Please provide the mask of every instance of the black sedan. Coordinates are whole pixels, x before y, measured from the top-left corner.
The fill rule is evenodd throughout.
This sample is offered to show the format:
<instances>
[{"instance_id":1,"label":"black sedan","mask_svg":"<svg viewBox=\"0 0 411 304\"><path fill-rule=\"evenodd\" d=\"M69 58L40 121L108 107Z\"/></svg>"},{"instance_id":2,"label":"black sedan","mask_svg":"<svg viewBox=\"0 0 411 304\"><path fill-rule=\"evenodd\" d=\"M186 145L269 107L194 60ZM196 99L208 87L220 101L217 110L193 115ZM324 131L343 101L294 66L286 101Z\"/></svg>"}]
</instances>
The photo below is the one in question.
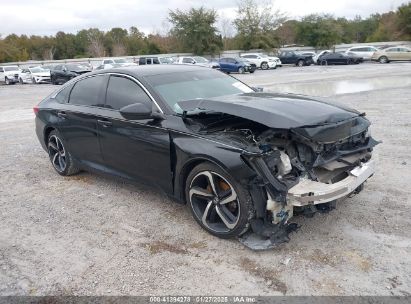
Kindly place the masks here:
<instances>
[{"instance_id":1,"label":"black sedan","mask_svg":"<svg viewBox=\"0 0 411 304\"><path fill-rule=\"evenodd\" d=\"M313 55L306 55L298 53L294 51L281 51L278 56L281 61L282 64L293 64L301 67L304 66L308 66L315 63L314 62L312 56Z\"/></svg>"},{"instance_id":2,"label":"black sedan","mask_svg":"<svg viewBox=\"0 0 411 304\"><path fill-rule=\"evenodd\" d=\"M371 150L377 143L368 132L369 122L362 113L303 96L257 92L242 82L222 72L203 67L183 65L148 65L97 71L74 78L34 108L37 135L56 172L63 176L75 174L82 170L91 170L108 174L132 181L149 183L179 201L187 203L196 221L208 232L222 238L237 237L246 245L255 249L263 249L288 240L288 234L297 227L289 220L301 211L325 210L338 198L360 191L364 182L374 173L374 162L371 158Z\"/></svg>"},{"instance_id":3,"label":"black sedan","mask_svg":"<svg viewBox=\"0 0 411 304\"><path fill-rule=\"evenodd\" d=\"M62 65L57 65L53 67L50 71L51 79L52 84L60 84L64 83L73 78L77 77L77 76L91 71L91 70L90 66L79 64L64 64Z\"/></svg>"},{"instance_id":4,"label":"black sedan","mask_svg":"<svg viewBox=\"0 0 411 304\"><path fill-rule=\"evenodd\" d=\"M361 62L362 58L360 57L352 56L342 53L329 53L323 55L318 58L318 64L321 65L342 65L357 64Z\"/></svg>"}]
</instances>

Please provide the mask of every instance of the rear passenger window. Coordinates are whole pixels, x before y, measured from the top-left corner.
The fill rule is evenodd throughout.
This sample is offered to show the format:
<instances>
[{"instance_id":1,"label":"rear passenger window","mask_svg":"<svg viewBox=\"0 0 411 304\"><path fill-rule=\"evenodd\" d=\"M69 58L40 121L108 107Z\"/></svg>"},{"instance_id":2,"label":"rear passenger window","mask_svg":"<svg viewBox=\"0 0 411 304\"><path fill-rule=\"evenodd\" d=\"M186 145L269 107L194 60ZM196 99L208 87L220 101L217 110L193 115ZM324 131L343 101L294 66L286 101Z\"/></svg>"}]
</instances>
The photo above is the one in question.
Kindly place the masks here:
<instances>
[{"instance_id":1,"label":"rear passenger window","mask_svg":"<svg viewBox=\"0 0 411 304\"><path fill-rule=\"evenodd\" d=\"M73 87L73 85L69 85L63 89L55 96L55 100L60 103L67 103L68 101L71 90Z\"/></svg>"},{"instance_id":2,"label":"rear passenger window","mask_svg":"<svg viewBox=\"0 0 411 304\"><path fill-rule=\"evenodd\" d=\"M105 85L106 81L105 82L106 77L102 76L95 76L93 77L86 78L77 82L71 92L70 96L69 103L80 105L91 106L103 106L103 102L100 100L101 88Z\"/></svg>"},{"instance_id":3,"label":"rear passenger window","mask_svg":"<svg viewBox=\"0 0 411 304\"><path fill-rule=\"evenodd\" d=\"M125 106L136 103L151 103L151 99L137 83L127 78L118 76L111 76L110 78L106 96L106 107L111 109L118 110Z\"/></svg>"}]
</instances>

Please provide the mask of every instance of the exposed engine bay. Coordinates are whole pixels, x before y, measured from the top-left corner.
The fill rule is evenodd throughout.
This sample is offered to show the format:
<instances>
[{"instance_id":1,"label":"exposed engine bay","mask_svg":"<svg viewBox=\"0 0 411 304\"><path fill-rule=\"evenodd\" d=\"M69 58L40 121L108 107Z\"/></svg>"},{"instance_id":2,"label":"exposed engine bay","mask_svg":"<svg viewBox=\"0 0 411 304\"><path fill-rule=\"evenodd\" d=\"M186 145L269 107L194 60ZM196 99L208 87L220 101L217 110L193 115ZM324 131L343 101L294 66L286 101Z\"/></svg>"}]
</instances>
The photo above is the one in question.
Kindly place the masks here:
<instances>
[{"instance_id":1,"label":"exposed engine bay","mask_svg":"<svg viewBox=\"0 0 411 304\"><path fill-rule=\"evenodd\" d=\"M285 129L275 129L251 120L223 113L203 114L185 117L187 125L195 131L209 138L227 143L243 150L242 156L246 164L253 168L256 173L254 180L245 181L252 196L257 217L251 221L252 231L239 239L243 244L253 249L267 249L289 240L288 234L299 227L289 220L296 214L311 216L317 211L324 212L332 209L337 199L360 191L366 179L374 173L374 165L371 155L373 147L379 143L370 136L369 128L370 122L361 115L328 124L324 124Z\"/></svg>"}]
</instances>

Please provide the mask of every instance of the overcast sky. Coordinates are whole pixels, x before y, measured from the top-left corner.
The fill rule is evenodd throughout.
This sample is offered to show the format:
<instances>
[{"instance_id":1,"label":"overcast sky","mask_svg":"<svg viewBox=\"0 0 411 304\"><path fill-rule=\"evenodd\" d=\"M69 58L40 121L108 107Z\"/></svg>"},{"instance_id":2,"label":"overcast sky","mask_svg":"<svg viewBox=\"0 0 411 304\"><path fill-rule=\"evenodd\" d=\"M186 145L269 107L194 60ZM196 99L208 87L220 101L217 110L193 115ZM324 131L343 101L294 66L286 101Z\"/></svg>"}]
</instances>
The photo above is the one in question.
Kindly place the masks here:
<instances>
[{"instance_id":1,"label":"overcast sky","mask_svg":"<svg viewBox=\"0 0 411 304\"><path fill-rule=\"evenodd\" d=\"M0 0L0 33L3 37L8 34L13 33L20 34L53 35L58 31L70 32L75 33L81 29L95 27L105 30L115 27L127 28L135 26L147 34L153 32L164 31L164 21L167 17L169 10L174 10L178 8L183 10L193 7L203 6L216 9L220 15L230 19L234 18L238 0L211 0L205 1L183 0L152 0L148 1L136 0L68 0L64 1L46 0ZM375 12L382 13L394 9L408 0L280 0L276 0L273 5L288 15L287 16L296 18L311 13L328 13L349 18L359 15L366 17Z\"/></svg>"}]
</instances>

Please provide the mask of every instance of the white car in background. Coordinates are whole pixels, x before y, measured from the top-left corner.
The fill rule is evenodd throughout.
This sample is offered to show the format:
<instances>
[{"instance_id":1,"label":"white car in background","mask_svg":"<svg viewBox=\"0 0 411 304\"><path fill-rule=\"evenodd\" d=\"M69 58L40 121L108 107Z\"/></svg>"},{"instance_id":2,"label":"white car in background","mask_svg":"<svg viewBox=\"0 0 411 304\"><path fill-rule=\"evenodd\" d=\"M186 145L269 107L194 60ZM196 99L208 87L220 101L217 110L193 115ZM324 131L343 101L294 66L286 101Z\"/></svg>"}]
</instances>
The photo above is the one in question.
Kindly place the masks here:
<instances>
[{"instance_id":1,"label":"white car in background","mask_svg":"<svg viewBox=\"0 0 411 304\"><path fill-rule=\"evenodd\" d=\"M221 67L220 66L219 63L210 61L207 59L203 57L199 56L181 56L183 57L178 57L177 62L179 64L193 64L206 67L217 69Z\"/></svg>"},{"instance_id":2,"label":"white car in background","mask_svg":"<svg viewBox=\"0 0 411 304\"><path fill-rule=\"evenodd\" d=\"M277 66L281 66L282 64L279 58L278 57L270 56L260 53L246 53L239 56L246 59L250 62L256 64L257 68L261 68L263 70L271 69L275 69Z\"/></svg>"},{"instance_id":3,"label":"white car in background","mask_svg":"<svg viewBox=\"0 0 411 304\"><path fill-rule=\"evenodd\" d=\"M101 65L113 65L130 66L134 66L138 64L136 64L128 61L124 58L105 58L107 59L103 59Z\"/></svg>"},{"instance_id":4,"label":"white car in background","mask_svg":"<svg viewBox=\"0 0 411 304\"><path fill-rule=\"evenodd\" d=\"M38 84L43 83L50 83L51 81L50 70L46 69L44 69L41 67L31 67L27 68L23 68L19 74L19 81L21 84L28 83Z\"/></svg>"},{"instance_id":5,"label":"white car in background","mask_svg":"<svg viewBox=\"0 0 411 304\"><path fill-rule=\"evenodd\" d=\"M10 65L12 66L0 66L0 82L3 82L8 85L17 83L19 79L19 75L20 71L19 67L15 65Z\"/></svg>"},{"instance_id":6,"label":"white car in background","mask_svg":"<svg viewBox=\"0 0 411 304\"><path fill-rule=\"evenodd\" d=\"M378 48L371 46L359 46L357 47L352 47L345 51L346 55L347 53L351 53L359 57L361 57L365 60L371 60L372 55L377 51L379 50Z\"/></svg>"}]
</instances>

